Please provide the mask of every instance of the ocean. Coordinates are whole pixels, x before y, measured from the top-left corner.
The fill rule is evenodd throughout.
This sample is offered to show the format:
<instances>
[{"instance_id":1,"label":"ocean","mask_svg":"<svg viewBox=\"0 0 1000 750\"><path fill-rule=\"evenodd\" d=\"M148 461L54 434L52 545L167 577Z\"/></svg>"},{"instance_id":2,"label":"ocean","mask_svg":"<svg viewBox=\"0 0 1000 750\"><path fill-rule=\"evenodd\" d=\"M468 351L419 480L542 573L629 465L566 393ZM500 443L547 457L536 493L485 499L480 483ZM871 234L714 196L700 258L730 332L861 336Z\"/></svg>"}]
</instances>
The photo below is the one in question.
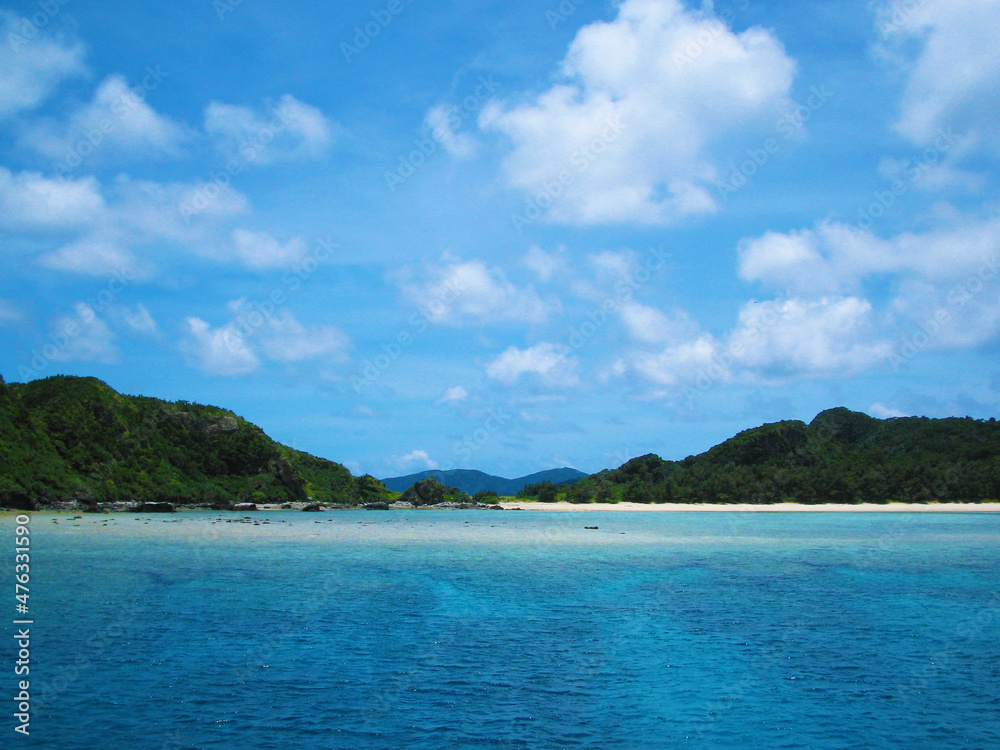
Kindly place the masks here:
<instances>
[{"instance_id":1,"label":"ocean","mask_svg":"<svg viewBox=\"0 0 1000 750\"><path fill-rule=\"evenodd\" d=\"M474 748L1000 748L1000 514L429 511L425 510L84 515L31 513L30 642L30 735L17 734L9 700L0 731L2 748L128 748L165 750L287 748L469 749ZM0 685L7 699L17 695L14 592L14 514L0 515L2 590L9 591Z\"/></svg>"}]
</instances>

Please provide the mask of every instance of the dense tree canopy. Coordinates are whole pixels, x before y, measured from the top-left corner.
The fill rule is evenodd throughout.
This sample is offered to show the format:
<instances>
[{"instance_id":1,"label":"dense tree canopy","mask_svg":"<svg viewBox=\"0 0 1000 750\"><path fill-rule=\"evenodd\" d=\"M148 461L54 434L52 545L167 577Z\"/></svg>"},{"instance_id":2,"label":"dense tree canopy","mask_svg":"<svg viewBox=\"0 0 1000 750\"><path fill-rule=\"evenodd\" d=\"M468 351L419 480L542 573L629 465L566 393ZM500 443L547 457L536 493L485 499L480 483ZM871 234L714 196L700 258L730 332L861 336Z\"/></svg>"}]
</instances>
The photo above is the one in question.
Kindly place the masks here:
<instances>
[{"instance_id":1,"label":"dense tree canopy","mask_svg":"<svg viewBox=\"0 0 1000 750\"><path fill-rule=\"evenodd\" d=\"M282 502L311 499L320 502L354 503L384 498L385 488L373 477L354 478L344 466L275 443L259 428L232 413L218 407L119 394L98 379L57 376L22 384L0 384L0 498L27 498L44 501L74 498L102 501L141 500L183 503Z\"/></svg>"}]
</instances>

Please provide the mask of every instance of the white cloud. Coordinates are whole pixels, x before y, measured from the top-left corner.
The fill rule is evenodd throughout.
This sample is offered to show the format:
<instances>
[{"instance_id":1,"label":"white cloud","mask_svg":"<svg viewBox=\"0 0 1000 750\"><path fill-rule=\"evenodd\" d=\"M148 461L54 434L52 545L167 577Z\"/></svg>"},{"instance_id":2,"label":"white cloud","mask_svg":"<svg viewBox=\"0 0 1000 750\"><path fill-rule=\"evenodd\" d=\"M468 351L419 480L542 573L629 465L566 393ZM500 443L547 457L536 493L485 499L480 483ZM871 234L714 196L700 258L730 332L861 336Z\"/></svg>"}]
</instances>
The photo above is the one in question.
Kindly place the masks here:
<instances>
[{"instance_id":1,"label":"white cloud","mask_svg":"<svg viewBox=\"0 0 1000 750\"><path fill-rule=\"evenodd\" d=\"M232 376L248 374L260 368L263 358L277 363L286 364L321 358L336 362L344 361L351 340L344 332L333 326L304 327L288 310L273 312L242 298L228 302L227 308L233 317L226 325L214 329L203 320L193 317L186 320L187 336L181 341L181 348L192 365L208 373Z\"/></svg>"},{"instance_id":2,"label":"white cloud","mask_svg":"<svg viewBox=\"0 0 1000 750\"><path fill-rule=\"evenodd\" d=\"M103 214L105 206L98 181L92 177L77 179L51 179L37 172L23 172L15 174L0 165L0 226L11 230L30 231L64 230L91 224Z\"/></svg>"},{"instance_id":3,"label":"white cloud","mask_svg":"<svg viewBox=\"0 0 1000 750\"><path fill-rule=\"evenodd\" d=\"M24 315L19 305L10 300L0 298L0 327L8 327L24 321Z\"/></svg>"},{"instance_id":4,"label":"white cloud","mask_svg":"<svg viewBox=\"0 0 1000 750\"><path fill-rule=\"evenodd\" d=\"M632 304L623 319L632 339L639 345L611 367L611 372L620 376L632 371L652 383L673 388L704 383L722 384L735 381L770 383L803 378L848 376L871 368L886 360L892 349L889 342L879 337L875 329L871 303L855 297L837 297L808 300L798 298L747 303L740 311L737 323L731 332L721 340L702 330L682 311L669 317L652 308Z\"/></svg>"},{"instance_id":5,"label":"white cloud","mask_svg":"<svg viewBox=\"0 0 1000 750\"><path fill-rule=\"evenodd\" d=\"M129 280L146 279L152 275L153 269L150 264L141 261L115 237L99 232L82 237L39 257L41 265L54 270L88 276L106 277L114 274Z\"/></svg>"},{"instance_id":6,"label":"white cloud","mask_svg":"<svg viewBox=\"0 0 1000 750\"><path fill-rule=\"evenodd\" d=\"M629 221L664 223L692 214L715 211L717 204L710 191L718 172L711 152L718 140L776 120L791 104L789 97L795 66L771 31L755 27L736 34L710 13L686 9L680 0L624 0L614 21L589 24L578 32L562 64L562 81L523 105L487 105L480 117L480 126L508 135L514 148L505 161L509 184L532 194L554 198L547 217L557 221L586 224Z\"/></svg>"},{"instance_id":7,"label":"white cloud","mask_svg":"<svg viewBox=\"0 0 1000 750\"><path fill-rule=\"evenodd\" d=\"M879 419L886 419L906 417L911 415L891 407L885 405L880 402L876 402L871 405L867 411L870 415Z\"/></svg>"},{"instance_id":8,"label":"white cloud","mask_svg":"<svg viewBox=\"0 0 1000 750\"><path fill-rule=\"evenodd\" d=\"M117 364L120 360L120 351L114 342L115 336L90 305L79 301L74 306L74 314L61 317L53 324L50 337L53 342L57 342L57 353L50 357L55 361L71 361L106 364Z\"/></svg>"},{"instance_id":9,"label":"white cloud","mask_svg":"<svg viewBox=\"0 0 1000 750\"><path fill-rule=\"evenodd\" d=\"M1000 36L1000 5L993 0L891 0L880 5L877 25L883 36L882 50L901 64L908 75L897 129L919 146L931 145L943 128L954 127L967 148L982 146L1000 153L1000 120L995 116L1000 104L1000 57L996 53L996 41ZM915 55L909 52L914 48L919 50Z\"/></svg>"},{"instance_id":10,"label":"white cloud","mask_svg":"<svg viewBox=\"0 0 1000 750\"><path fill-rule=\"evenodd\" d=\"M404 291L431 322L439 323L460 324L467 321L478 323L494 323L504 321L516 321L538 323L546 319L550 306L543 302L532 287L518 288L509 281L502 269L487 266L481 260L454 261L445 265L426 269L428 280L422 283L410 283L403 274L396 277Z\"/></svg>"},{"instance_id":11,"label":"white cloud","mask_svg":"<svg viewBox=\"0 0 1000 750\"><path fill-rule=\"evenodd\" d=\"M440 105L430 109L425 116L425 124L431 131L432 136L451 156L461 159L467 158L473 155L476 149L476 142L469 134L457 132L457 128L461 125L460 117L457 124L453 124L453 108L444 105Z\"/></svg>"},{"instance_id":12,"label":"white cloud","mask_svg":"<svg viewBox=\"0 0 1000 750\"><path fill-rule=\"evenodd\" d=\"M322 357L338 361L346 360L346 351L350 344L350 338L341 330L333 326L306 327L300 323L289 313L285 313L269 319L262 336L261 347L266 356L274 361L287 363Z\"/></svg>"},{"instance_id":13,"label":"white cloud","mask_svg":"<svg viewBox=\"0 0 1000 750\"><path fill-rule=\"evenodd\" d=\"M672 344L657 352L640 352L633 355L632 365L639 374L649 380L660 385L676 386L694 383L711 373L712 378L725 382L731 379L731 375L727 366L715 367L719 346L715 339L707 334L701 334L691 339ZM615 370L620 374L624 369L619 366Z\"/></svg>"},{"instance_id":14,"label":"white cloud","mask_svg":"<svg viewBox=\"0 0 1000 750\"><path fill-rule=\"evenodd\" d=\"M547 282L556 274L565 269L564 248L560 247L557 252L550 253L538 246L532 246L522 261L528 268L534 272L540 281Z\"/></svg>"},{"instance_id":15,"label":"white cloud","mask_svg":"<svg viewBox=\"0 0 1000 750\"><path fill-rule=\"evenodd\" d=\"M433 470L439 468L439 464L430 457L427 451L417 449L408 454L402 456L394 457L393 462L399 467L403 469L409 469L415 464L426 470Z\"/></svg>"},{"instance_id":16,"label":"white cloud","mask_svg":"<svg viewBox=\"0 0 1000 750\"><path fill-rule=\"evenodd\" d=\"M650 344L673 342L682 339L690 339L697 336L697 326L686 313L677 310L671 318L655 308L632 302L626 302L620 306L620 313L630 338L634 341Z\"/></svg>"},{"instance_id":17,"label":"white cloud","mask_svg":"<svg viewBox=\"0 0 1000 750\"><path fill-rule=\"evenodd\" d=\"M236 376L248 374L258 369L261 361L252 350L235 325L231 323L223 327L214 329L205 321L196 317L188 317L185 322L188 336L181 342L181 349L191 364L206 373L215 375Z\"/></svg>"},{"instance_id":18,"label":"white cloud","mask_svg":"<svg viewBox=\"0 0 1000 750\"><path fill-rule=\"evenodd\" d=\"M127 307L122 310L122 315L125 323L129 330L135 333L145 335L155 335L158 331L158 326L146 307L141 303L131 307Z\"/></svg>"},{"instance_id":19,"label":"white cloud","mask_svg":"<svg viewBox=\"0 0 1000 750\"><path fill-rule=\"evenodd\" d=\"M468 400L469 394L467 390L461 386L448 387L445 392L435 403L435 405L456 404Z\"/></svg>"},{"instance_id":20,"label":"white cloud","mask_svg":"<svg viewBox=\"0 0 1000 750\"><path fill-rule=\"evenodd\" d=\"M727 350L741 367L766 378L772 376L841 376L855 374L884 361L891 351L890 343L878 338L873 330L872 307L868 301L853 296L813 300L794 299L749 303L740 310L738 326L729 337Z\"/></svg>"},{"instance_id":21,"label":"white cloud","mask_svg":"<svg viewBox=\"0 0 1000 750\"><path fill-rule=\"evenodd\" d=\"M335 136L341 132L340 126L326 118L321 111L286 94L275 103L268 103L261 109L215 102L211 102L205 109L204 129L214 141L219 151L228 157L239 158L243 163L261 165L290 160L319 158L325 155Z\"/></svg>"},{"instance_id":22,"label":"white cloud","mask_svg":"<svg viewBox=\"0 0 1000 750\"><path fill-rule=\"evenodd\" d=\"M577 385L578 381L576 373L576 360L569 356L566 348L549 342L542 342L524 350L511 346L485 367L488 376L509 385L516 383L522 376L532 374L538 376L542 383L551 386L565 387Z\"/></svg>"},{"instance_id":23,"label":"white cloud","mask_svg":"<svg viewBox=\"0 0 1000 750\"><path fill-rule=\"evenodd\" d=\"M939 282L949 281L969 274L1000 253L1000 217L981 219L955 215L947 224L923 233L907 232L886 240L838 223L824 223L815 228L783 233L770 232L757 238L741 241L739 248L739 276L745 280L762 282L772 287L803 293L830 293L853 289L868 277L879 274L898 274Z\"/></svg>"},{"instance_id":24,"label":"white cloud","mask_svg":"<svg viewBox=\"0 0 1000 750\"><path fill-rule=\"evenodd\" d=\"M283 245L267 232L257 233L237 228L232 234L234 255L247 266L254 269L275 269L291 267L303 259L306 253L306 246L301 237L293 238Z\"/></svg>"},{"instance_id":25,"label":"white cloud","mask_svg":"<svg viewBox=\"0 0 1000 750\"><path fill-rule=\"evenodd\" d=\"M121 75L111 75L99 85L91 102L74 111L64 123L48 119L34 125L22 138L21 143L56 161L57 172L61 168L71 170L94 157L125 156L131 161L142 158L178 157L182 152L183 144L193 136L184 126L155 111L143 98L149 93L143 86L130 87Z\"/></svg>"},{"instance_id":26,"label":"white cloud","mask_svg":"<svg viewBox=\"0 0 1000 750\"><path fill-rule=\"evenodd\" d=\"M4 83L0 90L0 121L23 111L35 109L51 95L64 79L86 76L85 51L82 43L59 38L45 30L40 30L30 21L7 11L0 10L0 69L0 78Z\"/></svg>"}]
</instances>

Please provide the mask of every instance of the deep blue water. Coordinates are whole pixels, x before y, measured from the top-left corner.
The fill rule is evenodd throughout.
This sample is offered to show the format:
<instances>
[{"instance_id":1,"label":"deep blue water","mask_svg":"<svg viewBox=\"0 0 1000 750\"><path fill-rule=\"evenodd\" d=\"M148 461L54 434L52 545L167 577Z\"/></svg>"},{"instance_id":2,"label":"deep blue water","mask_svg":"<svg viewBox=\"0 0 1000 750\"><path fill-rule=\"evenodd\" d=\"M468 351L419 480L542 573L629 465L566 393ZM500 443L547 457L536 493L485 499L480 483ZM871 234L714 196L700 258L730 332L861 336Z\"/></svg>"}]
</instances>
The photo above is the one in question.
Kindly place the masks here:
<instances>
[{"instance_id":1,"label":"deep blue water","mask_svg":"<svg viewBox=\"0 0 1000 750\"><path fill-rule=\"evenodd\" d=\"M186 513L175 516L32 516L32 716L30 740L15 735L9 708L0 730L0 748L414 748L1000 748L1000 514L802 514L434 511L352 512L254 514L260 525L229 523L233 514ZM5 613L0 685L5 699L13 695L12 592ZM1 517L3 591L13 589L13 515Z\"/></svg>"}]
</instances>

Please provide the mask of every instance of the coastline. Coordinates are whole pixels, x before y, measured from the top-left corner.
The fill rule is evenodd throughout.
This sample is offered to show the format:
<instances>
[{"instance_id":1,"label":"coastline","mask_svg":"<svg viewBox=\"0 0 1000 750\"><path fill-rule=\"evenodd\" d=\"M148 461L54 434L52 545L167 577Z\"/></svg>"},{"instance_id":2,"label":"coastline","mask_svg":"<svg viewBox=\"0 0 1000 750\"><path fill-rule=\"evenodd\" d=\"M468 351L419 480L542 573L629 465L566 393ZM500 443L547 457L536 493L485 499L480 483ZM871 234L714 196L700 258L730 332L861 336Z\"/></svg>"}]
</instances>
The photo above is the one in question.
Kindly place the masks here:
<instances>
[{"instance_id":1,"label":"coastline","mask_svg":"<svg viewBox=\"0 0 1000 750\"><path fill-rule=\"evenodd\" d=\"M666 512L811 513L1000 513L1000 502L984 503L915 503L813 504L791 503L765 504L734 503L730 504L632 503L628 502L576 504L564 501L550 502L501 500L498 504L504 511L595 512ZM0 517L22 514L59 514L76 513L97 517L131 512L126 508L103 508L96 512L78 506L74 507L46 507L28 511L0 507ZM301 512L306 502L283 505L263 503L254 510L235 510L221 511L200 507L177 506L176 511L220 512L233 515L269 513ZM487 510L486 505L479 508L434 507L418 508L421 512L448 510ZM342 510L354 512L373 510L359 507L327 506L320 513ZM379 510L415 510L411 507L390 507Z\"/></svg>"},{"instance_id":2,"label":"coastline","mask_svg":"<svg viewBox=\"0 0 1000 750\"><path fill-rule=\"evenodd\" d=\"M500 502L506 511L520 508L521 510L570 512L578 511L701 512L880 512L953 513L991 513L1000 512L1000 503L953 503L919 504L915 503L863 504L816 504L784 503L767 505L749 504L683 504L671 503L649 504L621 502L616 504L601 503L576 504L565 502L542 503L538 502Z\"/></svg>"}]
</instances>

